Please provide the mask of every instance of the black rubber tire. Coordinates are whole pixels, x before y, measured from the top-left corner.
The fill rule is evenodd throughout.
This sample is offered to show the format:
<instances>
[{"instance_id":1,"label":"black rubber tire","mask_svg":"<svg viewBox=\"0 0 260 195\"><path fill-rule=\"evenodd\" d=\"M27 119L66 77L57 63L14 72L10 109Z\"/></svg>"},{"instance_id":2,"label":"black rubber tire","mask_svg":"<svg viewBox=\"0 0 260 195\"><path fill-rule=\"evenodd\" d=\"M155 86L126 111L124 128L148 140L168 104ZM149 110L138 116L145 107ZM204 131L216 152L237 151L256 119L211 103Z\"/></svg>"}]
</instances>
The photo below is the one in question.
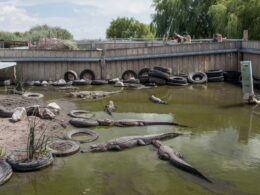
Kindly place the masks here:
<instances>
[{"instance_id":1,"label":"black rubber tire","mask_svg":"<svg viewBox=\"0 0 260 195\"><path fill-rule=\"evenodd\" d=\"M170 78L169 74L158 70L153 70L149 72L149 76L152 77L161 78L162 79L169 80L169 76Z\"/></svg>"},{"instance_id":2,"label":"black rubber tire","mask_svg":"<svg viewBox=\"0 0 260 195\"><path fill-rule=\"evenodd\" d=\"M42 87L43 86L42 82L34 82L34 86Z\"/></svg>"},{"instance_id":3,"label":"black rubber tire","mask_svg":"<svg viewBox=\"0 0 260 195\"><path fill-rule=\"evenodd\" d=\"M127 80L124 80L123 83L132 84L139 84L140 82L140 80L138 79L131 79Z\"/></svg>"},{"instance_id":4,"label":"black rubber tire","mask_svg":"<svg viewBox=\"0 0 260 195\"><path fill-rule=\"evenodd\" d=\"M80 75L80 79L81 79L88 80L86 79L91 80L95 80L95 75L93 71L88 69L87 69L83 71L82 71Z\"/></svg>"},{"instance_id":5,"label":"black rubber tire","mask_svg":"<svg viewBox=\"0 0 260 195\"><path fill-rule=\"evenodd\" d=\"M64 75L64 79L66 82L73 81L78 79L78 76L76 72L72 70L67 71Z\"/></svg>"},{"instance_id":6,"label":"black rubber tire","mask_svg":"<svg viewBox=\"0 0 260 195\"><path fill-rule=\"evenodd\" d=\"M134 77L136 79L137 78L137 74L132 70L129 70L125 71L122 75L122 79L124 80L128 80L131 78L129 77Z\"/></svg>"},{"instance_id":7,"label":"black rubber tire","mask_svg":"<svg viewBox=\"0 0 260 195\"><path fill-rule=\"evenodd\" d=\"M170 78L167 83L176 83L179 84L177 83L182 84L187 84L188 83L187 78L182 77L178 76L174 76L170 77Z\"/></svg>"},{"instance_id":8,"label":"black rubber tire","mask_svg":"<svg viewBox=\"0 0 260 195\"><path fill-rule=\"evenodd\" d=\"M108 84L114 84L120 81L120 79L112 79L108 81Z\"/></svg>"},{"instance_id":9,"label":"black rubber tire","mask_svg":"<svg viewBox=\"0 0 260 195\"><path fill-rule=\"evenodd\" d=\"M74 81L73 81L72 85L77 85L75 86L80 85L89 85L93 82L90 80L76 80Z\"/></svg>"},{"instance_id":10,"label":"black rubber tire","mask_svg":"<svg viewBox=\"0 0 260 195\"><path fill-rule=\"evenodd\" d=\"M167 84L167 85L172 86L188 86L188 83L176 83L168 81Z\"/></svg>"},{"instance_id":11,"label":"black rubber tire","mask_svg":"<svg viewBox=\"0 0 260 195\"><path fill-rule=\"evenodd\" d=\"M207 75L205 73L201 72L192 72L194 73L190 73L188 77L188 81L193 84L202 84L207 83ZM201 80L196 80L196 78L198 78Z\"/></svg>"},{"instance_id":12,"label":"black rubber tire","mask_svg":"<svg viewBox=\"0 0 260 195\"><path fill-rule=\"evenodd\" d=\"M141 76L140 78L139 76L140 83L145 84L149 83L149 76Z\"/></svg>"},{"instance_id":13,"label":"black rubber tire","mask_svg":"<svg viewBox=\"0 0 260 195\"><path fill-rule=\"evenodd\" d=\"M155 77L149 77L149 81L150 83L154 83L161 86L161 85L165 85L166 84L166 80L164 79L159 78Z\"/></svg>"},{"instance_id":14,"label":"black rubber tire","mask_svg":"<svg viewBox=\"0 0 260 195\"><path fill-rule=\"evenodd\" d=\"M46 167L52 164L53 160L53 157L51 152L49 152L39 160L34 160L29 162L25 162L20 160L16 160L16 153L14 152L7 156L7 162L12 166L13 170L22 172L35 171Z\"/></svg>"},{"instance_id":15,"label":"black rubber tire","mask_svg":"<svg viewBox=\"0 0 260 195\"><path fill-rule=\"evenodd\" d=\"M108 81L106 80L92 80L91 86L92 85L104 85L108 84Z\"/></svg>"},{"instance_id":16,"label":"black rubber tire","mask_svg":"<svg viewBox=\"0 0 260 195\"><path fill-rule=\"evenodd\" d=\"M156 66L152 68L155 70L157 70L168 74L169 75L173 74L172 73L172 69L170 68L165 68L160 66Z\"/></svg>"},{"instance_id":17,"label":"black rubber tire","mask_svg":"<svg viewBox=\"0 0 260 195\"><path fill-rule=\"evenodd\" d=\"M77 142L69 140L55 140L50 142L47 144L47 148L50 152L51 150L52 155L58 157L62 157L71 155L75 154L80 150L80 146ZM54 148L54 145L66 145L64 144L69 145L69 148L64 151L61 151Z\"/></svg>"},{"instance_id":18,"label":"black rubber tire","mask_svg":"<svg viewBox=\"0 0 260 195\"><path fill-rule=\"evenodd\" d=\"M89 111L81 110L73 110L67 114L69 115L69 116L73 118L76 118L89 119L93 118L95 115L96 114ZM88 117L80 116L80 114L88 114L91 116Z\"/></svg>"},{"instance_id":19,"label":"black rubber tire","mask_svg":"<svg viewBox=\"0 0 260 195\"><path fill-rule=\"evenodd\" d=\"M87 129L83 130L74 130L68 131L65 137L66 139L81 143L89 143L94 141L98 139L99 135L97 132ZM73 135L77 135L75 134L87 134L92 136L92 138L88 139L80 140L76 140L72 138Z\"/></svg>"},{"instance_id":20,"label":"black rubber tire","mask_svg":"<svg viewBox=\"0 0 260 195\"><path fill-rule=\"evenodd\" d=\"M152 70L149 68L144 68L140 70L138 74L138 78L140 79L141 78L149 75L149 72Z\"/></svg>"},{"instance_id":21,"label":"black rubber tire","mask_svg":"<svg viewBox=\"0 0 260 195\"><path fill-rule=\"evenodd\" d=\"M40 93L35 93L27 92L22 95L24 98L31 99L40 99L44 97L44 95Z\"/></svg>"},{"instance_id":22,"label":"black rubber tire","mask_svg":"<svg viewBox=\"0 0 260 195\"><path fill-rule=\"evenodd\" d=\"M89 127L94 127L99 126L99 125L98 121L92 120L83 119L79 118L74 118L69 121L72 126L80 128Z\"/></svg>"},{"instance_id":23,"label":"black rubber tire","mask_svg":"<svg viewBox=\"0 0 260 195\"><path fill-rule=\"evenodd\" d=\"M67 83L52 83L52 86L58 87L62 87L67 86Z\"/></svg>"},{"instance_id":24,"label":"black rubber tire","mask_svg":"<svg viewBox=\"0 0 260 195\"><path fill-rule=\"evenodd\" d=\"M219 69L215 70L208 70L206 73L207 77L209 78L214 77L212 78L223 76L223 70Z\"/></svg>"},{"instance_id":25,"label":"black rubber tire","mask_svg":"<svg viewBox=\"0 0 260 195\"><path fill-rule=\"evenodd\" d=\"M219 76L217 77L210 77L208 78L208 82L223 82L224 80L224 76Z\"/></svg>"},{"instance_id":26,"label":"black rubber tire","mask_svg":"<svg viewBox=\"0 0 260 195\"><path fill-rule=\"evenodd\" d=\"M172 76L182 77L188 79L188 75L186 74L176 74L178 75L174 75Z\"/></svg>"},{"instance_id":27,"label":"black rubber tire","mask_svg":"<svg viewBox=\"0 0 260 195\"><path fill-rule=\"evenodd\" d=\"M11 177L13 172L11 166L4 160L0 160L0 186L7 182Z\"/></svg>"},{"instance_id":28,"label":"black rubber tire","mask_svg":"<svg viewBox=\"0 0 260 195\"><path fill-rule=\"evenodd\" d=\"M231 82L238 83L240 79L241 73L242 72L234 71L225 71L224 74L224 80L228 82Z\"/></svg>"},{"instance_id":29,"label":"black rubber tire","mask_svg":"<svg viewBox=\"0 0 260 195\"><path fill-rule=\"evenodd\" d=\"M11 118L14 112L8 111L3 107L0 107L0 118Z\"/></svg>"}]
</instances>

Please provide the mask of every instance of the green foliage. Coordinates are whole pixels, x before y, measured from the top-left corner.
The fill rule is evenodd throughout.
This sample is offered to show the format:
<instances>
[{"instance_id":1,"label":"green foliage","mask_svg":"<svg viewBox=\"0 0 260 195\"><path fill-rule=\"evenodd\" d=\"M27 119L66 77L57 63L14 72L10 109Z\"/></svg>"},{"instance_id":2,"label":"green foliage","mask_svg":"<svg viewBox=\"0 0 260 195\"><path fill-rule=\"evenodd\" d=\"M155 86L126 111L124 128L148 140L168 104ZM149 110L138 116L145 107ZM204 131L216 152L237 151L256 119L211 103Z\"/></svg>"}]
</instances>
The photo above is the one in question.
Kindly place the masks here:
<instances>
[{"instance_id":1,"label":"green foliage","mask_svg":"<svg viewBox=\"0 0 260 195\"><path fill-rule=\"evenodd\" d=\"M59 27L51 27L47 25L39 25L41 26L36 26L30 29L30 30L23 33L19 32L13 32L15 33L7 32L0 32L0 40L11 40L30 41L38 41L45 38L55 38L63 40L71 40L73 39L73 35L67 30Z\"/></svg>"},{"instance_id":2,"label":"green foliage","mask_svg":"<svg viewBox=\"0 0 260 195\"><path fill-rule=\"evenodd\" d=\"M260 39L260 0L207 0L203 1L199 0L154 0L154 5L156 13L153 16L153 20L152 24L156 31L156 35L160 37L170 34L171 36L175 32L181 33L186 32L190 33L194 38L211 37L213 33L218 32L230 38L241 38L244 30L249 30L249 39Z\"/></svg>"},{"instance_id":3,"label":"green foliage","mask_svg":"<svg viewBox=\"0 0 260 195\"><path fill-rule=\"evenodd\" d=\"M77 50L78 48L77 44L75 44L77 43L71 40L64 40L63 42L67 49L68 48L70 50Z\"/></svg>"},{"instance_id":4,"label":"green foliage","mask_svg":"<svg viewBox=\"0 0 260 195\"><path fill-rule=\"evenodd\" d=\"M24 33L24 37L25 36L27 40L37 41L41 39L48 38L55 38L63 40L69 40L73 39L73 35L68 31L59 27L51 27L47 25L43 25L39 26L36 26L32 28L28 31Z\"/></svg>"},{"instance_id":5,"label":"green foliage","mask_svg":"<svg viewBox=\"0 0 260 195\"><path fill-rule=\"evenodd\" d=\"M3 146L0 146L0 160L3 156L4 158L5 152L5 150Z\"/></svg>"},{"instance_id":6,"label":"green foliage","mask_svg":"<svg viewBox=\"0 0 260 195\"><path fill-rule=\"evenodd\" d=\"M212 35L214 31L213 30L212 23L208 14L208 9L216 0L207 0L203 1L199 0L154 0L154 5L156 13L152 17L153 19L152 24L156 30L156 35L159 37L167 36L171 36L175 32L181 33L188 32L194 37L198 38L203 37L207 37Z\"/></svg>"},{"instance_id":7,"label":"green foliage","mask_svg":"<svg viewBox=\"0 0 260 195\"><path fill-rule=\"evenodd\" d=\"M37 141L35 138L35 133L37 126L36 118L35 116L31 122L29 118L29 130L27 146L27 158L28 160L32 160L34 158L35 154L39 154L47 152L46 151L46 146L49 139L50 138L46 137L45 133L47 129L45 129L39 137Z\"/></svg>"},{"instance_id":8,"label":"green foliage","mask_svg":"<svg viewBox=\"0 0 260 195\"><path fill-rule=\"evenodd\" d=\"M154 33L151 31L150 26L142 23L138 21L133 18L128 18L124 17L122 18L118 18L112 21L110 24L109 28L107 30L106 34L107 38L152 38L154 37Z\"/></svg>"}]
</instances>

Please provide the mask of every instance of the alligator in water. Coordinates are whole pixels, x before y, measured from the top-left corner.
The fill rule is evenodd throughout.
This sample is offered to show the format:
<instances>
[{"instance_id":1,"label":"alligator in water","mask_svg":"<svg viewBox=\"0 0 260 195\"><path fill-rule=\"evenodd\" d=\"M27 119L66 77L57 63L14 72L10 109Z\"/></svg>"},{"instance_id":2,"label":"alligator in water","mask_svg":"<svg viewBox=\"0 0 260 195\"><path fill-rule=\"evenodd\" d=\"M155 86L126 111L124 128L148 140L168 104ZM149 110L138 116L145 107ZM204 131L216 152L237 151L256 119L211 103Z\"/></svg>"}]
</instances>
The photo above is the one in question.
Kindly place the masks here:
<instances>
[{"instance_id":1,"label":"alligator in water","mask_svg":"<svg viewBox=\"0 0 260 195\"><path fill-rule=\"evenodd\" d=\"M188 127L174 122L169 122L151 121L133 120L132 119L116 120L105 119L103 120L92 120L84 119L74 118L69 121L71 125L82 128L84 127L103 126L111 126L124 127L139 126L158 125L166 125L182 127Z\"/></svg>"},{"instance_id":2,"label":"alligator in water","mask_svg":"<svg viewBox=\"0 0 260 195\"><path fill-rule=\"evenodd\" d=\"M164 101L159 98L154 96L155 95L153 95L149 97L150 100L155 103L162 104L166 104L168 103Z\"/></svg>"},{"instance_id":3,"label":"alligator in water","mask_svg":"<svg viewBox=\"0 0 260 195\"><path fill-rule=\"evenodd\" d=\"M131 148L137 146L143 146L151 144L153 140L160 140L172 138L176 137L180 135L184 135L182 133L172 132L168 133L154 134L139 136L128 136L116 138L108 141L107 142L94 145L91 145L88 149L84 149L80 151L83 153L90 152L102 152L106 151L113 150L119 151L127 148Z\"/></svg>"},{"instance_id":4,"label":"alligator in water","mask_svg":"<svg viewBox=\"0 0 260 195\"><path fill-rule=\"evenodd\" d=\"M154 141L152 141L152 143L158 150L158 155L160 159L169 161L171 164L182 170L197 176L207 181L208 182L212 183L212 181L211 181L196 169L186 162L184 161L182 156L176 151L172 147L165 145L163 145L160 141L156 140Z\"/></svg>"},{"instance_id":5,"label":"alligator in water","mask_svg":"<svg viewBox=\"0 0 260 195\"><path fill-rule=\"evenodd\" d=\"M120 90L118 91L111 92L99 91L85 91L73 92L69 93L69 96L74 97L78 97L84 99L98 99L102 98L116 94L120 93L122 91Z\"/></svg>"},{"instance_id":6,"label":"alligator in water","mask_svg":"<svg viewBox=\"0 0 260 195\"><path fill-rule=\"evenodd\" d=\"M116 106L114 105L113 101L110 100L108 104L105 106L104 111L108 113L110 115L112 115L112 112L116 110Z\"/></svg>"}]
</instances>

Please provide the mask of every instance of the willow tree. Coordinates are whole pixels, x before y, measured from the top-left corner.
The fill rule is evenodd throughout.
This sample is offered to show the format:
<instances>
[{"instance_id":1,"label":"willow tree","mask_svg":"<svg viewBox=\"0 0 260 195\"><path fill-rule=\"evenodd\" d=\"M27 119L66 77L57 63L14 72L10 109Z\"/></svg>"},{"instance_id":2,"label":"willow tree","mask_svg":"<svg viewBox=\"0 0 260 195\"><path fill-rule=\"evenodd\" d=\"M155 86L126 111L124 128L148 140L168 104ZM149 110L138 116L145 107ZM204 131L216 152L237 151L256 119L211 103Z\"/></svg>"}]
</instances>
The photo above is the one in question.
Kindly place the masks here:
<instances>
[{"instance_id":1,"label":"willow tree","mask_svg":"<svg viewBox=\"0 0 260 195\"><path fill-rule=\"evenodd\" d=\"M216 4L211 5L209 9L209 14L212 18L213 24L215 31L219 32L229 37L234 38L241 38L244 29L249 29L249 39L260 39L260 1L258 0L217 0Z\"/></svg>"},{"instance_id":2,"label":"willow tree","mask_svg":"<svg viewBox=\"0 0 260 195\"><path fill-rule=\"evenodd\" d=\"M212 36L213 30L212 23L209 15L208 10L211 5L215 3L215 0L207 0L203 1L199 0L154 0L154 5L156 13L152 16L153 22L152 20L152 25L156 30L156 35L159 37L171 35L174 31L180 33L187 32L196 38L207 37Z\"/></svg>"}]
</instances>

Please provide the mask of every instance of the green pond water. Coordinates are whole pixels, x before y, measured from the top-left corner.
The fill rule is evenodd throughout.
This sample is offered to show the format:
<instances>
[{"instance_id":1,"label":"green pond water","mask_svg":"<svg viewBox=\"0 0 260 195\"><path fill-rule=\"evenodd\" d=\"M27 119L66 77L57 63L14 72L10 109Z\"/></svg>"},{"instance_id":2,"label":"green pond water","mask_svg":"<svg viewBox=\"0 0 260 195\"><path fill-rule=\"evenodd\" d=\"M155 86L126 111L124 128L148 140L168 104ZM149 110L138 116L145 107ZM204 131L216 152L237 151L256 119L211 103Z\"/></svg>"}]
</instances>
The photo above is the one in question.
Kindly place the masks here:
<instances>
[{"instance_id":1,"label":"green pond water","mask_svg":"<svg viewBox=\"0 0 260 195\"><path fill-rule=\"evenodd\" d=\"M124 128L113 127L109 128L94 128L101 136L95 143L102 142L117 137L129 135L140 135L175 131L192 132L191 136L182 136L162 142L171 146L184 155L186 161L192 165L213 181L213 185L173 167L168 162L159 160L155 149L151 146L138 147L118 152L92 153L83 154L79 153L70 157L62 158L56 158L53 166L37 172L29 173L15 173L9 182L0 187L0 195L78 195L82 194L127 195L154 195L190 194L194 195L209 194L260 194L260 115L256 115L260 108L242 104L242 94L240 86L223 83L217 83L204 86L172 87L160 87L152 89L138 90L126 90L119 94L100 100L78 100L65 97L65 93L54 89L33 88L29 90L43 92L46 100L67 99L76 103L80 109L86 109L96 113L96 118L126 119L125 118L159 121L173 121L190 126L190 128L179 128L168 126L159 126ZM119 107L112 117L103 112L103 108L110 99ZM169 105L160 105L152 103L147 99L151 95L155 95L167 101ZM111 86L89 87L83 88L89 90L103 90L110 91L119 89ZM91 144L85 144L81 147L86 147Z\"/></svg>"}]
</instances>

